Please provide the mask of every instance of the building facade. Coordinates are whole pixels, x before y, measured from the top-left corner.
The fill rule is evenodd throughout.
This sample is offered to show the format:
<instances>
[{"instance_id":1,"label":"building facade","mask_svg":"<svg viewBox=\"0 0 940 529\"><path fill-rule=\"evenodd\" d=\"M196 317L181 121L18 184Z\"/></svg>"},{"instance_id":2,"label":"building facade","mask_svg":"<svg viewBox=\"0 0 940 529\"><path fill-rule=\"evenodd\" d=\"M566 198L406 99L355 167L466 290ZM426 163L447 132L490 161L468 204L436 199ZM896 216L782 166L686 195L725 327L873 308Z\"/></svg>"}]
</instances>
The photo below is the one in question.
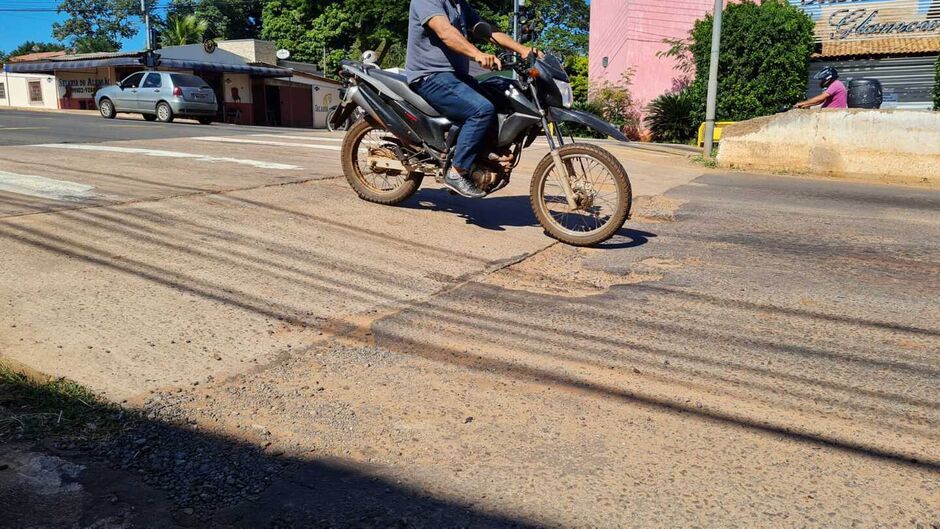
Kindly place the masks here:
<instances>
[{"instance_id":1,"label":"building facade","mask_svg":"<svg viewBox=\"0 0 940 529\"><path fill-rule=\"evenodd\" d=\"M816 49L812 57L808 79L826 64L837 67L846 79L863 77L880 79L885 91L884 108L930 108L934 79L934 65L940 50L940 0L787 0L815 20ZM673 59L661 56L669 47L665 40L686 39L695 21L712 12L714 0L683 0L679 2L663 2L656 0L591 0L589 72L592 83L616 82L627 72L632 72L632 93L642 108L656 97L674 88L675 82L681 76ZM818 86L808 80L808 96L818 93Z\"/></svg>"},{"instance_id":2,"label":"building facade","mask_svg":"<svg viewBox=\"0 0 940 529\"><path fill-rule=\"evenodd\" d=\"M338 104L340 83L323 77L310 66L300 63L280 64L273 42L247 39L169 47L155 50L160 56L158 70L196 74L213 88L220 103L218 120L235 124L324 128L330 109ZM90 110L95 109L94 95L101 86L114 83L143 68L143 52L117 52L75 55L62 55L13 61L5 65L0 80L0 106L35 107Z\"/></svg>"}]
</instances>

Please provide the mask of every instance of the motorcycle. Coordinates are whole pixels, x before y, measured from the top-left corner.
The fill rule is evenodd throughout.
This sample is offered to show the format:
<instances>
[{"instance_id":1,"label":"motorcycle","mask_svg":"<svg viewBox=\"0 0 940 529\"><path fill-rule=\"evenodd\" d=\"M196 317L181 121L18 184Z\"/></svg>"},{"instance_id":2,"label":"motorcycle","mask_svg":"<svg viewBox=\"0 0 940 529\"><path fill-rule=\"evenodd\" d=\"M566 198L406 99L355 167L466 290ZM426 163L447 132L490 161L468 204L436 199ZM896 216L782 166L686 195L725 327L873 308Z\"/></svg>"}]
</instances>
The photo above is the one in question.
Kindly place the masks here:
<instances>
[{"instance_id":1,"label":"motorcycle","mask_svg":"<svg viewBox=\"0 0 940 529\"><path fill-rule=\"evenodd\" d=\"M550 151L536 167L530 186L530 204L540 224L551 237L573 246L593 246L615 236L631 214L632 192L629 176L620 162L608 151L595 144L566 141L558 124L569 123L587 126L619 141L629 141L617 128L593 114L572 109L573 95L566 72L557 57L550 55L525 57L503 54L503 70L515 72L515 78L493 76L480 82L481 91L497 108L497 124L483 153L469 173L473 182L489 195L507 186L514 169L518 166L522 151L543 135ZM429 174L440 182L450 167L459 128L411 90L404 76L381 69L370 61L341 63L345 94L331 117L331 126L337 127L358 110L364 115L346 131L340 154L345 177L361 199L378 204L395 205L411 197ZM492 27L481 21L470 31L473 38L482 42L492 41Z\"/></svg>"}]
</instances>

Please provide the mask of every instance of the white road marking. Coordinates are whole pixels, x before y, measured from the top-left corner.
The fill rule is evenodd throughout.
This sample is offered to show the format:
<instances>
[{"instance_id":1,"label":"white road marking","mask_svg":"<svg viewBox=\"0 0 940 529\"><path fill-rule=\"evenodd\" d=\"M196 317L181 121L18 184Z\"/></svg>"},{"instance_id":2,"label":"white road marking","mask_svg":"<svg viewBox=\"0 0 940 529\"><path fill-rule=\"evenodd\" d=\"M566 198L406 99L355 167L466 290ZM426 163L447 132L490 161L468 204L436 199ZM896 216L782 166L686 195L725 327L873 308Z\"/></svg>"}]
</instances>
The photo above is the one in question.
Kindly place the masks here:
<instances>
[{"instance_id":1,"label":"white road marking","mask_svg":"<svg viewBox=\"0 0 940 529\"><path fill-rule=\"evenodd\" d=\"M230 137L196 137L195 140L225 143L248 144L276 146L298 147L305 148L340 151L341 149L339 146L329 145L322 145L306 143L298 143L243 139Z\"/></svg>"},{"instance_id":2,"label":"white road marking","mask_svg":"<svg viewBox=\"0 0 940 529\"><path fill-rule=\"evenodd\" d=\"M251 137L267 137L288 139L307 140L318 140L327 141L342 142L343 138L330 137L308 136L296 136L288 135L272 134L252 134Z\"/></svg>"},{"instance_id":3,"label":"white road marking","mask_svg":"<svg viewBox=\"0 0 940 529\"><path fill-rule=\"evenodd\" d=\"M35 175L23 175L4 171L0 171L0 191L56 200L65 201L80 201L99 196L92 192L93 186L67 181L57 180Z\"/></svg>"},{"instance_id":4,"label":"white road marking","mask_svg":"<svg viewBox=\"0 0 940 529\"><path fill-rule=\"evenodd\" d=\"M220 157L198 154L162 150L83 144L37 144L29 147L107 152L130 154L155 157L189 159L196 161L210 163L230 163L250 166L263 169L282 170L301 170L302 167L286 164L228 157Z\"/></svg>"}]
</instances>

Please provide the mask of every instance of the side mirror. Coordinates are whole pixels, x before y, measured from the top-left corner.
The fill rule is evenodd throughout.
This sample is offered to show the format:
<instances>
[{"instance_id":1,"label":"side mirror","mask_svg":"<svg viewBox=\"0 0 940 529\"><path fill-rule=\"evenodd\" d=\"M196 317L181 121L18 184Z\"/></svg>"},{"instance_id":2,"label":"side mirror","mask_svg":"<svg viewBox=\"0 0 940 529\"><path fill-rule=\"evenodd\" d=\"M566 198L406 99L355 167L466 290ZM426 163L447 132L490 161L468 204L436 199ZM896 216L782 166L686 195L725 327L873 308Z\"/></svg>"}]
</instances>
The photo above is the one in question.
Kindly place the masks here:
<instances>
[{"instance_id":1,"label":"side mirror","mask_svg":"<svg viewBox=\"0 0 940 529\"><path fill-rule=\"evenodd\" d=\"M116 82L115 85L122 90L124 89L124 88L123 84L119 81L120 82Z\"/></svg>"},{"instance_id":2,"label":"side mirror","mask_svg":"<svg viewBox=\"0 0 940 529\"><path fill-rule=\"evenodd\" d=\"M487 23L482 21L474 25L471 31L471 34L473 38L479 41L488 42L492 36L493 32L493 28Z\"/></svg>"}]
</instances>

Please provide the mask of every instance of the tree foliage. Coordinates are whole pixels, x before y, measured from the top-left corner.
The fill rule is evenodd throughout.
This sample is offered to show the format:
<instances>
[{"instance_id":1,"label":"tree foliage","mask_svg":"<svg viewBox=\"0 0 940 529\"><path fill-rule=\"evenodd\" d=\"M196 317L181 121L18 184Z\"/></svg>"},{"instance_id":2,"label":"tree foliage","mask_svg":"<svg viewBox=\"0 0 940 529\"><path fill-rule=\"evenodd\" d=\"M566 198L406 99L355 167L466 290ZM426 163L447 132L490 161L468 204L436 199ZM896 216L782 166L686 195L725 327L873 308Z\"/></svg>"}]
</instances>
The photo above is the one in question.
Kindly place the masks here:
<instances>
[{"instance_id":1,"label":"tree foliage","mask_svg":"<svg viewBox=\"0 0 940 529\"><path fill-rule=\"evenodd\" d=\"M404 65L410 0L386 0L380 3L373 0L267 0L264 4L262 15L263 22L262 37L276 42L279 47L288 49L296 60L320 63L326 50L327 56L327 72L334 71L339 61L346 57L358 58L362 51L370 49L378 51L383 67L400 67ZM573 55L586 55L589 8L584 0L536 0L531 3L536 15L532 17L544 26L539 45ZM473 0L472 4L484 19L504 31L508 31L512 5L511 0Z\"/></svg>"},{"instance_id":2,"label":"tree foliage","mask_svg":"<svg viewBox=\"0 0 940 529\"><path fill-rule=\"evenodd\" d=\"M236 39L257 38L261 36L262 13L263 0L172 0L167 11L167 19L172 16L181 17L193 15L198 19L207 22L206 36L222 39Z\"/></svg>"},{"instance_id":3,"label":"tree foliage","mask_svg":"<svg viewBox=\"0 0 940 529\"><path fill-rule=\"evenodd\" d=\"M209 27L209 23L205 20L199 18L195 15L177 15L169 15L160 33L161 45L165 47L198 43L202 41Z\"/></svg>"},{"instance_id":4,"label":"tree foliage","mask_svg":"<svg viewBox=\"0 0 940 529\"><path fill-rule=\"evenodd\" d=\"M67 13L68 17L65 21L53 23L53 36L60 41L67 42L81 53L100 51L115 51L120 49L122 39L133 37L137 32L136 22L141 13L139 2L132 0L62 0L57 11Z\"/></svg>"},{"instance_id":5,"label":"tree foliage","mask_svg":"<svg viewBox=\"0 0 940 529\"><path fill-rule=\"evenodd\" d=\"M773 113L784 104L790 104L803 98L806 92L808 64L813 45L813 21L804 13L784 0L764 0L759 6L748 0L738 4L729 4L723 12L722 32L718 78L717 118L721 120L738 121ZM696 75L690 91L695 104L693 115L695 126L704 121L709 67L713 17L710 15L696 22L691 32L690 50L694 60Z\"/></svg>"}]
</instances>

